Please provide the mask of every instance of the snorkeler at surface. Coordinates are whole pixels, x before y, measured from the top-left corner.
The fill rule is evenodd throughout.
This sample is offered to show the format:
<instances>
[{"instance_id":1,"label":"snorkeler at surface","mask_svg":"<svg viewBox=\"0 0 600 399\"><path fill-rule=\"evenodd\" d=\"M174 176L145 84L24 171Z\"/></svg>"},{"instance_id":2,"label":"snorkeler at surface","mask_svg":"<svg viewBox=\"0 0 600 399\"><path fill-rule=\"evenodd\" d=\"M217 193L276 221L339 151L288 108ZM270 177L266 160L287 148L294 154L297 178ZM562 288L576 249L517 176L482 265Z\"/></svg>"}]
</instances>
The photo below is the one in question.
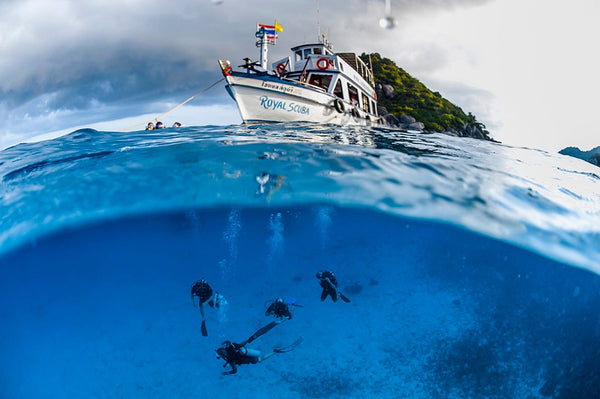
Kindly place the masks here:
<instances>
[{"instance_id":1,"label":"snorkeler at surface","mask_svg":"<svg viewBox=\"0 0 600 399\"><path fill-rule=\"evenodd\" d=\"M222 295L217 292L213 292L213 290L210 286L205 279L201 279L194 284L191 288L191 297L193 302L196 295L199 299L199 304L200 312L202 316L202 320L201 331L203 336L208 336L205 320L203 305L204 303L208 302L208 305L212 308L219 308L221 303L225 300Z\"/></svg>"},{"instance_id":2,"label":"snorkeler at surface","mask_svg":"<svg viewBox=\"0 0 600 399\"><path fill-rule=\"evenodd\" d=\"M321 294L321 301L324 301L329 295L335 303L337 300L338 294L344 302L349 302L351 301L338 290L337 285L338 284L333 272L325 270L327 271L317 272L316 275L320 282L320 286L321 286L323 290Z\"/></svg>"},{"instance_id":3,"label":"snorkeler at surface","mask_svg":"<svg viewBox=\"0 0 600 399\"><path fill-rule=\"evenodd\" d=\"M265 315L273 315L277 318L282 320L285 318L290 319L292 318L292 314L289 307L290 305L283 300L283 298L278 298L270 304L265 313ZM299 305L293 305L296 306L301 306Z\"/></svg>"},{"instance_id":4,"label":"snorkeler at surface","mask_svg":"<svg viewBox=\"0 0 600 399\"><path fill-rule=\"evenodd\" d=\"M256 364L263 361L276 354L283 353L291 351L302 342L302 337L298 338L295 342L290 345L285 347L275 348L269 353L263 356L259 350L246 348L246 345L253 341L273 328L281 322L275 321L263 327L253 334L252 336L242 343L234 343L230 341L223 341L221 348L216 349L217 355L217 359L222 359L226 362L222 367L230 366L232 370L221 373L228 376L237 372L237 366L245 364Z\"/></svg>"}]
</instances>

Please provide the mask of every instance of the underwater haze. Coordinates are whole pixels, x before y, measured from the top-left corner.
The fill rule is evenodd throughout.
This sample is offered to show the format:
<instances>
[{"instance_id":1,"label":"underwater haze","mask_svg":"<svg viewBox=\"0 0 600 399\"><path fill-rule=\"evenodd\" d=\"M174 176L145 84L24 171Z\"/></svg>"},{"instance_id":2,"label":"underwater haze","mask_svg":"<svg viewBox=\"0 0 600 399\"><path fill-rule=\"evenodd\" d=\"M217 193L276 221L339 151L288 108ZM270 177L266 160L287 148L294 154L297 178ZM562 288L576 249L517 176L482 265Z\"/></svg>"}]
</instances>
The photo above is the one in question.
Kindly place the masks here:
<instances>
[{"instance_id":1,"label":"underwater haze","mask_svg":"<svg viewBox=\"0 0 600 399\"><path fill-rule=\"evenodd\" d=\"M420 134L380 128L322 126L306 124L273 124L246 126L208 126L126 133L83 130L45 142L22 144L0 151L0 397L5 398L218 398L595 398L600 390L600 168L576 159L535 150L437 134ZM247 345L265 354L303 338L299 346L257 364L240 365L235 375L223 375L225 361L214 352L226 340L240 343L275 319L264 312L271 301L280 296L289 303L293 316ZM217 309L203 305L208 336L201 334L202 314L190 297L192 284L204 277L225 299ZM339 289L351 302L322 300L317 271L334 270Z\"/></svg>"}]
</instances>

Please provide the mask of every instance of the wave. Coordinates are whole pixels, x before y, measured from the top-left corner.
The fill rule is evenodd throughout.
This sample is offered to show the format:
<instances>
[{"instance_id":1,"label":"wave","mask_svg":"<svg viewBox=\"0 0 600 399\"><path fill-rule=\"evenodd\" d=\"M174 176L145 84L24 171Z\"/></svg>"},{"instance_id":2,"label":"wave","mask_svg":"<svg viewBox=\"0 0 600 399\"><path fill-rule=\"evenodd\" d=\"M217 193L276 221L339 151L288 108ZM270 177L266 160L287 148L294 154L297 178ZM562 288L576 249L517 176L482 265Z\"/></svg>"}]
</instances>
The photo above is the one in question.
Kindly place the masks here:
<instances>
[{"instance_id":1,"label":"wave","mask_svg":"<svg viewBox=\"0 0 600 399\"><path fill-rule=\"evenodd\" d=\"M374 209L381 212L450 224L513 244L569 264L600 272L600 182L597 167L576 159L542 151L438 134L418 134L383 128L343 127L300 124L270 124L266 125L204 126L130 133L104 132L86 129L48 141L18 145L0 152L0 211L1 215L0 255L61 229L140 214L219 207L259 207L317 204Z\"/></svg>"}]
</instances>

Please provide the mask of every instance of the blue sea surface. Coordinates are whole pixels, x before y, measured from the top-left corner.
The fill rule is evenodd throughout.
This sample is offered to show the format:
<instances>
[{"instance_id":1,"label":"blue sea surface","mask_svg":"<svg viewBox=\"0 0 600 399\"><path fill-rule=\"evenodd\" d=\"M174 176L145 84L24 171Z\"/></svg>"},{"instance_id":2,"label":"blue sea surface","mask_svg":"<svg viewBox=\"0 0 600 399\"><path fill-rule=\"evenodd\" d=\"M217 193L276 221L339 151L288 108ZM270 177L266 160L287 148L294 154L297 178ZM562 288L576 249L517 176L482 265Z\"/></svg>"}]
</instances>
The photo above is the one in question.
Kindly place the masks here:
<instances>
[{"instance_id":1,"label":"blue sea surface","mask_svg":"<svg viewBox=\"0 0 600 399\"><path fill-rule=\"evenodd\" d=\"M177 398L595 398L600 390L600 169L583 161L547 152L437 134L419 134L381 128L318 126L303 123L242 126L208 126L126 133L80 130L54 140L19 144L0 153L0 398ZM260 363L239 366L237 375L222 375L224 361L214 353L225 339L240 343L274 319L264 313L269 303L279 296L293 303L293 317L247 345L264 353L304 338L293 351L276 355ZM227 301L219 308L204 307L208 337L201 336L201 313L190 297L191 284L204 277ZM320 300L321 288L315 274L323 270L334 270L340 291L352 302Z\"/></svg>"}]
</instances>

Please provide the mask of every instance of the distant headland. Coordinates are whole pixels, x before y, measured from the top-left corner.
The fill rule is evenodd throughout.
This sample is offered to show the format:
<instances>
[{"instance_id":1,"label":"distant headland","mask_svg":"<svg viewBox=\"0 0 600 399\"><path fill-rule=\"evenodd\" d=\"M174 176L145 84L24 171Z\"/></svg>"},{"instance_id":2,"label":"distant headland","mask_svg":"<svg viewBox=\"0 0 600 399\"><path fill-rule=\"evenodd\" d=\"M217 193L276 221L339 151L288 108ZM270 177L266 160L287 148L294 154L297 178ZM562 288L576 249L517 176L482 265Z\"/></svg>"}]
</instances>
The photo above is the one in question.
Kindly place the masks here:
<instances>
[{"instance_id":1,"label":"distant headland","mask_svg":"<svg viewBox=\"0 0 600 399\"><path fill-rule=\"evenodd\" d=\"M600 145L588 151L583 151L576 147L568 147L563 149L559 151L560 154L567 155L581 159L600 167Z\"/></svg>"},{"instance_id":2,"label":"distant headland","mask_svg":"<svg viewBox=\"0 0 600 399\"><path fill-rule=\"evenodd\" d=\"M440 132L461 137L469 137L493 141L484 124L478 121L474 115L470 113L465 114L463 110L442 97L440 93L432 91L397 65L391 60L376 53L367 54L363 53L360 58L366 63L372 65L378 99L378 114L384 117L390 125L406 129L427 132Z\"/></svg>"}]
</instances>

